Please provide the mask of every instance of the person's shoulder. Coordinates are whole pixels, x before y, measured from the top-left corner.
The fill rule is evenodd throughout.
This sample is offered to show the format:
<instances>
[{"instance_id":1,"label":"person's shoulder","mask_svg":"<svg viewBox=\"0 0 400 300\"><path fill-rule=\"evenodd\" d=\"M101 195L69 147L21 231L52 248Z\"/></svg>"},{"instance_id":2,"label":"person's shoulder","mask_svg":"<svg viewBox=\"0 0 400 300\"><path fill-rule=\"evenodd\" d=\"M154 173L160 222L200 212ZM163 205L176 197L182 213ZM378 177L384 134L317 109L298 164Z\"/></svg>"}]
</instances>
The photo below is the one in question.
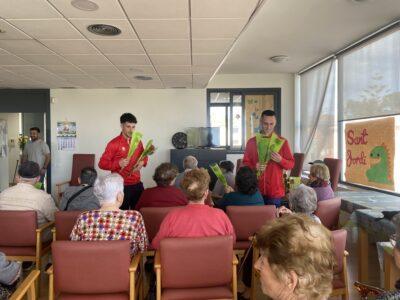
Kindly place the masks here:
<instances>
[{"instance_id":1,"label":"person's shoulder","mask_svg":"<svg viewBox=\"0 0 400 300\"><path fill-rule=\"evenodd\" d=\"M119 143L121 139L121 135L119 135L115 137L108 142L108 145L112 145L117 144Z\"/></svg>"}]
</instances>

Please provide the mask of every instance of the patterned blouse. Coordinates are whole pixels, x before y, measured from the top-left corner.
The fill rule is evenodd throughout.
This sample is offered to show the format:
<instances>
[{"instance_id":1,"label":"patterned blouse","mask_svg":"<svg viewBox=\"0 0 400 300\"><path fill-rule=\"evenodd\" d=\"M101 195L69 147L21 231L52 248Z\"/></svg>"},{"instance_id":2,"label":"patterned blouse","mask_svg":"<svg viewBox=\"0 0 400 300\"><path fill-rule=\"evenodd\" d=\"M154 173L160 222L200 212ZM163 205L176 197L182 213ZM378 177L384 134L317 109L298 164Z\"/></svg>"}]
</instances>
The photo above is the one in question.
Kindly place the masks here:
<instances>
[{"instance_id":1,"label":"patterned blouse","mask_svg":"<svg viewBox=\"0 0 400 300\"><path fill-rule=\"evenodd\" d=\"M77 220L69 238L74 241L89 241L112 240L131 240L131 254L134 255L139 252L144 252L147 248L148 244L148 240L142 215L137 211L132 210L128 211L106 211L95 210L82 213Z\"/></svg>"}]
</instances>

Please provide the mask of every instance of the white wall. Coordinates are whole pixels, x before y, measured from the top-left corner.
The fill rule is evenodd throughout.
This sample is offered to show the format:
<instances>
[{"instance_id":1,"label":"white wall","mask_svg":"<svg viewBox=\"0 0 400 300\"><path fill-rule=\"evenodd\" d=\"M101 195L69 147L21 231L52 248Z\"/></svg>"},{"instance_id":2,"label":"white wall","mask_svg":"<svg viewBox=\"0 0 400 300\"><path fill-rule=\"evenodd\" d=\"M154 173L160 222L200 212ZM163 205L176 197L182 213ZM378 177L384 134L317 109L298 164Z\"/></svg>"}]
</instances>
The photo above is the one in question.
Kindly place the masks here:
<instances>
[{"instance_id":1,"label":"white wall","mask_svg":"<svg viewBox=\"0 0 400 300\"><path fill-rule=\"evenodd\" d=\"M154 90L97 89L89 90L79 89L75 90L57 89L51 91L51 97L55 97L55 103L51 104L51 124L52 178L53 192L55 183L70 179L71 172L73 151L57 151L56 126L56 121L76 121L77 127L77 138L76 153L96 153L96 166L101 155L105 148L107 142L119 134L120 130L119 117L123 112L132 112L138 118L137 130L143 133L145 142L149 139L153 139L157 150L151 159L149 165L142 171L143 181L146 186L154 185L152 178L155 167L161 162L169 161L169 151L172 147L171 138L174 133L183 130L187 127L206 125L206 97L205 90L198 89L182 90L178 89Z\"/></svg>"},{"instance_id":2,"label":"white wall","mask_svg":"<svg viewBox=\"0 0 400 300\"><path fill-rule=\"evenodd\" d=\"M294 74L282 73L270 73L268 74L217 74L207 86L209 88L281 88L281 132L284 137L288 139L290 145L293 151L294 133L294 85L295 79Z\"/></svg>"},{"instance_id":3,"label":"white wall","mask_svg":"<svg viewBox=\"0 0 400 300\"><path fill-rule=\"evenodd\" d=\"M96 165L108 141L119 134L119 116L125 112L132 112L138 119L137 129L144 134L144 140L153 139L158 149L155 155L150 159L150 164L142 171L143 181L146 186L154 185L152 178L155 168L160 162L169 161L169 151L172 147L171 140L173 133L183 130L187 127L198 126L205 126L207 121L206 104L206 89L129 90L121 89L94 89L90 90L78 89L74 90L60 89L51 90L51 97L55 97L55 103L51 104L52 164L52 183L54 192L54 184L70 179L73 151L58 151L56 140L56 121L77 121L77 143L75 153L96 153ZM282 88L281 106L282 116L282 133L292 145L294 132L293 126L294 96L294 74L248 74L226 75L222 74L214 77L207 88Z\"/></svg>"},{"instance_id":4,"label":"white wall","mask_svg":"<svg viewBox=\"0 0 400 300\"><path fill-rule=\"evenodd\" d=\"M0 158L0 191L1 191L9 186L9 183L13 181L13 178L17 161L19 158L19 148L18 144L19 128L19 113L0 113L0 120L7 120L7 126L8 134L7 138L8 142L8 158ZM14 147L11 147L10 140L14 139L15 142Z\"/></svg>"}]
</instances>

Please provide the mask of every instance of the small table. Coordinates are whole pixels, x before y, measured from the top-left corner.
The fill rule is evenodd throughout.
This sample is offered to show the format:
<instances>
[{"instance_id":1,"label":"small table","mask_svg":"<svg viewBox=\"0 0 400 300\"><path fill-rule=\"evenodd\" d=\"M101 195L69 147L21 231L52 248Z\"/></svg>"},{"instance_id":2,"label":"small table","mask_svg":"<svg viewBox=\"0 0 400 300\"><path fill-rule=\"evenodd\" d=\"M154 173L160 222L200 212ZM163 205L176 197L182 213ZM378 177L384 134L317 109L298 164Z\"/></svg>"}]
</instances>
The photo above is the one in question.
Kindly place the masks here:
<instances>
[{"instance_id":1,"label":"small table","mask_svg":"<svg viewBox=\"0 0 400 300\"><path fill-rule=\"evenodd\" d=\"M396 281L400 278L400 270L397 266L393 254L393 245L389 242L377 242L378 255L380 256L380 260L381 268L383 267L384 275L384 290L394 290Z\"/></svg>"}]
</instances>

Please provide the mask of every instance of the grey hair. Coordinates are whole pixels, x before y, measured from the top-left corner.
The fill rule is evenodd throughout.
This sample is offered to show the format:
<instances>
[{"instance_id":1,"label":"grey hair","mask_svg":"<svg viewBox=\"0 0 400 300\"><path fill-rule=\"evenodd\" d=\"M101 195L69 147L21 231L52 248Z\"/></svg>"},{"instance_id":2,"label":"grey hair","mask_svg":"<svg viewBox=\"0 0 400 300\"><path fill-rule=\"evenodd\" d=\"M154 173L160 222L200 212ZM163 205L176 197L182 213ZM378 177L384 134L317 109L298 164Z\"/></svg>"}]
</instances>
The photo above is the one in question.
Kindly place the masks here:
<instances>
[{"instance_id":1,"label":"grey hair","mask_svg":"<svg viewBox=\"0 0 400 300\"><path fill-rule=\"evenodd\" d=\"M123 180L122 176L116 173L112 173L105 176L97 178L94 184L94 188L93 190L94 194L98 199L101 206L105 203L114 203L117 197L118 193L123 193L124 189Z\"/></svg>"},{"instance_id":2,"label":"grey hair","mask_svg":"<svg viewBox=\"0 0 400 300\"><path fill-rule=\"evenodd\" d=\"M190 169L192 170L197 168L198 164L198 160L193 156L186 156L184 160L183 161L183 165L184 169Z\"/></svg>"},{"instance_id":3,"label":"grey hair","mask_svg":"<svg viewBox=\"0 0 400 300\"><path fill-rule=\"evenodd\" d=\"M317 197L316 193L314 189L303 184L301 184L294 190L289 194L289 203L292 210L297 213L302 213L309 214L314 212L317 208Z\"/></svg>"}]
</instances>

